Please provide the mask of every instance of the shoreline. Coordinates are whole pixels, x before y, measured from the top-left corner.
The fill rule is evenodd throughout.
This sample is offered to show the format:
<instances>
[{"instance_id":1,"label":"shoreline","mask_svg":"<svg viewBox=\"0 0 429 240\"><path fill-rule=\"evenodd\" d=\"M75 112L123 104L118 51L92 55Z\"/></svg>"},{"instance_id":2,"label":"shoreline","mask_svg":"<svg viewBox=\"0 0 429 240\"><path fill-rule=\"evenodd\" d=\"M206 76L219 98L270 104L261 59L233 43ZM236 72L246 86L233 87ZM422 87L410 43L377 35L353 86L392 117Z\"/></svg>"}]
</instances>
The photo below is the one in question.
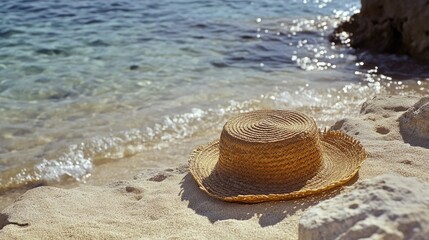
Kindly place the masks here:
<instances>
[{"instance_id":1,"label":"shoreline","mask_svg":"<svg viewBox=\"0 0 429 240\"><path fill-rule=\"evenodd\" d=\"M183 153L175 159L165 159L171 167L167 168L155 165L156 159L143 170L137 169L133 172L109 173L107 165L100 165L94 173L94 178L86 184L69 189L42 186L29 190L14 203L1 211L0 215L7 219L0 230L0 237L13 239L29 237L52 239L64 237L85 239L149 237L174 238L180 239L189 238L249 237L284 238L298 239L298 227L300 219L307 209L339 194L350 191L348 187L340 187L324 194L289 201L254 204L239 204L223 202L210 197L200 190L186 169L187 150L183 148ZM429 166L426 162L429 157L429 150L425 147L405 143L399 125L398 119L421 98L414 96L378 96L364 103L359 117L343 119L336 122L330 129L343 131L357 139L363 144L368 153L368 157L363 164L358 175L347 185L352 186L382 174L393 173L408 177L416 177L425 182L429 182ZM128 161L119 161L114 164L129 164L140 160L137 154ZM161 152L158 157L162 160L166 155ZM102 184L113 176L108 185ZM200 138L198 142L203 143L207 140Z\"/></svg>"},{"instance_id":2,"label":"shoreline","mask_svg":"<svg viewBox=\"0 0 429 240\"><path fill-rule=\"evenodd\" d=\"M168 149L161 150L153 149L150 151L136 154L132 156L116 161L112 160L95 166L90 176L85 182L81 182L71 179L59 182L54 182L47 184L42 184L39 186L26 186L19 188L10 189L0 194L0 212L5 208L13 203L20 196L26 192L35 188L42 187L55 187L67 189L89 185L102 186L114 181L118 181L126 179L130 179L145 169L149 172L153 172L158 170L163 169L167 166L174 166L178 167L187 163L187 158L193 150L188 146L203 144L208 141L212 140L218 136L212 133L213 136L209 136L196 137L191 139L187 139L182 142L173 144L170 149L174 149L175 152L178 152L177 158L172 158L172 154L168 152ZM150 155L149 159L146 155Z\"/></svg>"}]
</instances>

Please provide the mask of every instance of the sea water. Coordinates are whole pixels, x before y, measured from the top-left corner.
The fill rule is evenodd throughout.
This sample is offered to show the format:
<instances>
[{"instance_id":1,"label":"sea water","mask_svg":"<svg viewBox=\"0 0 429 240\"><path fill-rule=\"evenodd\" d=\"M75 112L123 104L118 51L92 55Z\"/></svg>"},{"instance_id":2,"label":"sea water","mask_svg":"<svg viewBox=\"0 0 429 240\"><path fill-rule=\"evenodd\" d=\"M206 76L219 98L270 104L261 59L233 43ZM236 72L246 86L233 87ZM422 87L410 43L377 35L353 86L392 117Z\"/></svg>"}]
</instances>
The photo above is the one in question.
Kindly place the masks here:
<instances>
[{"instance_id":1,"label":"sea water","mask_svg":"<svg viewBox=\"0 0 429 240\"><path fill-rule=\"evenodd\" d=\"M189 155L196 143L195 138L211 139L216 138L225 121L234 114L257 109L293 109L312 115L321 128L329 126L341 118L358 116L362 102L378 94L424 95L428 92L428 67L402 56L390 55L378 55L351 49L347 44L336 46L329 42L329 35L335 26L360 10L360 3L356 0L265 0L261 1L181 0L80 0L76 1L60 0L31 1L27 0L2 0L0 4L0 191L4 193L11 189L51 182L61 183L65 179L83 182L91 178L91 174L98 165L110 161L125 161L136 154L141 154L143 163L154 154L163 152L172 158L185 153L172 147L186 143L185 152Z\"/></svg>"}]
</instances>

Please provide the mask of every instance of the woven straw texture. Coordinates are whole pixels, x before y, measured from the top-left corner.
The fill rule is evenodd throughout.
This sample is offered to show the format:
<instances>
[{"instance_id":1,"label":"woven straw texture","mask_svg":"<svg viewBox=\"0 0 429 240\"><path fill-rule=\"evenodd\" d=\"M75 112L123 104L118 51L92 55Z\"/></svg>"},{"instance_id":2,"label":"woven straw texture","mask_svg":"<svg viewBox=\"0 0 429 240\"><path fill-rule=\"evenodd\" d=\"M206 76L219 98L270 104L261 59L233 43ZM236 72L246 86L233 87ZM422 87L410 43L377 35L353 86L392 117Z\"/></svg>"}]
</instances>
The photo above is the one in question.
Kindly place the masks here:
<instances>
[{"instance_id":1,"label":"woven straw texture","mask_svg":"<svg viewBox=\"0 0 429 240\"><path fill-rule=\"evenodd\" d=\"M232 202L245 202L252 203L297 198L319 193L343 184L350 180L358 171L366 155L364 148L358 141L339 131L330 131L320 132L312 118L298 112L282 110L260 110L238 115L232 118L225 124L219 140L197 148L192 154L189 161L189 168L191 173L201 189L213 197Z\"/></svg>"}]
</instances>

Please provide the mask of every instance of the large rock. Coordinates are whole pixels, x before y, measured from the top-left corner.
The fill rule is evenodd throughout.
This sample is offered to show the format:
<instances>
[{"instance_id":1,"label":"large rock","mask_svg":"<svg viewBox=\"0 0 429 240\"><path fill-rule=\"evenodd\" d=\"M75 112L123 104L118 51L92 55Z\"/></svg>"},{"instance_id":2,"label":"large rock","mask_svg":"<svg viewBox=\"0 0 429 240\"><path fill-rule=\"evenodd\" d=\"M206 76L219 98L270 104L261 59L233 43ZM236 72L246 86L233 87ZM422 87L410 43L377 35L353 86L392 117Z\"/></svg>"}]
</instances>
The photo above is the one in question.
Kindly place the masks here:
<instances>
[{"instance_id":1,"label":"large rock","mask_svg":"<svg viewBox=\"0 0 429 240\"><path fill-rule=\"evenodd\" d=\"M362 7L360 13L353 15L349 21L342 24L336 29L333 35L333 41L339 41L344 40L345 32L349 33L350 45L355 48L360 48L367 49L374 52L381 52L407 54L418 59L429 60L429 29L427 24L429 21L429 3L425 0L416 0L412 1L406 0L361 0Z\"/></svg>"},{"instance_id":2,"label":"large rock","mask_svg":"<svg viewBox=\"0 0 429 240\"><path fill-rule=\"evenodd\" d=\"M400 126L401 133L406 140L412 144L416 143L415 145L425 145L424 143L429 141L429 97L424 97L415 104L410 108L399 118Z\"/></svg>"},{"instance_id":3,"label":"large rock","mask_svg":"<svg viewBox=\"0 0 429 240\"><path fill-rule=\"evenodd\" d=\"M363 181L355 185L351 191L342 194L308 209L301 218L299 226L299 239L345 239L349 240L358 239L429 239L429 183L421 181L416 178L405 177L397 175L387 174Z\"/></svg>"}]
</instances>

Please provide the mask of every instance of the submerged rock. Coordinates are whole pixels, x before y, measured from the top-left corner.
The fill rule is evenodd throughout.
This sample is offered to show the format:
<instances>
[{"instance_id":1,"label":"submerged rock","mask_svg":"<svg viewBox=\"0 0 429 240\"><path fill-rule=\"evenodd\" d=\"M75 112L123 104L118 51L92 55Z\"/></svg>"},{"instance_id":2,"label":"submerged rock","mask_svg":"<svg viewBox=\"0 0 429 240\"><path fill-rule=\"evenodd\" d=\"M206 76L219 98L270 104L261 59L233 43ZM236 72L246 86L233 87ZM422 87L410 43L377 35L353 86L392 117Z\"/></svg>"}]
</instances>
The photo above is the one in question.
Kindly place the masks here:
<instances>
[{"instance_id":1,"label":"submerged rock","mask_svg":"<svg viewBox=\"0 0 429 240\"><path fill-rule=\"evenodd\" d=\"M300 220L299 227L299 239L415 239L429 239L429 183L413 178L390 174L386 174L370 179L361 182L355 185L351 191L344 193L310 208L305 212Z\"/></svg>"},{"instance_id":2,"label":"submerged rock","mask_svg":"<svg viewBox=\"0 0 429 240\"><path fill-rule=\"evenodd\" d=\"M427 24L429 20L429 5L427 0L414 0L416 1L400 0L393 1L387 0L361 0L362 7L360 13L353 15L349 21L341 24L335 31L332 36L333 42L340 42L346 38L350 37L350 45L355 48L367 49L374 52L380 52L406 54L418 59L429 60L429 28Z\"/></svg>"},{"instance_id":3,"label":"submerged rock","mask_svg":"<svg viewBox=\"0 0 429 240\"><path fill-rule=\"evenodd\" d=\"M131 70L135 70L139 69L139 66L137 65L132 65L128 68Z\"/></svg>"}]
</instances>

